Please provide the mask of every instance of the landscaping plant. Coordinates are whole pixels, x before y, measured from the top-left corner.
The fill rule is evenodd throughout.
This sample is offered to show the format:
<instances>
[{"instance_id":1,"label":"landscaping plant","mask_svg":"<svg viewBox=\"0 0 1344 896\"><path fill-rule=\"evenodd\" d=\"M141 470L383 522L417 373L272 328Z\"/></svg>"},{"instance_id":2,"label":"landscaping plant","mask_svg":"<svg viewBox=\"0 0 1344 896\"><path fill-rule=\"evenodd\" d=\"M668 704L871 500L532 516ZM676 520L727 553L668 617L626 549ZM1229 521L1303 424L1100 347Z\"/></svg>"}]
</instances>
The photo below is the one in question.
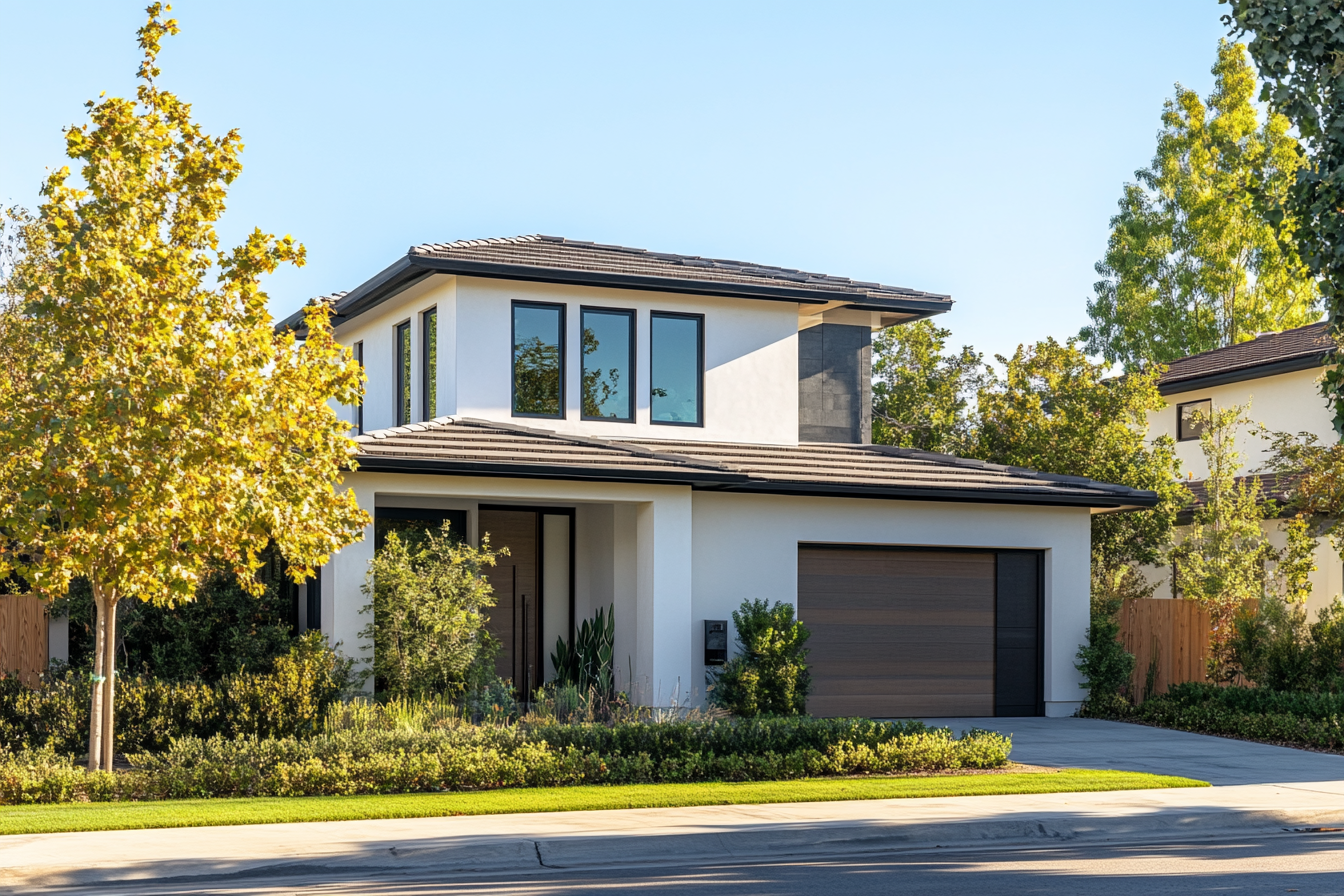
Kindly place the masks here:
<instances>
[{"instance_id":1,"label":"landscaping plant","mask_svg":"<svg viewBox=\"0 0 1344 896\"><path fill-rule=\"evenodd\" d=\"M599 608L593 620L583 620L571 647L563 638L558 638L551 660L555 671L555 685L559 688L573 688L581 695L593 694L600 698L611 698L615 693L613 656L614 646L614 604L607 608Z\"/></svg>"},{"instance_id":2,"label":"landscaping plant","mask_svg":"<svg viewBox=\"0 0 1344 896\"><path fill-rule=\"evenodd\" d=\"M371 600L362 610L373 617L361 634L374 645L373 666L376 690L397 697L458 693L468 686L473 667L492 666L497 647L485 629L488 609L495 605L495 596L484 572L507 550L491 551L488 535L482 536L480 549L452 536L447 522L441 529L420 534L391 532L370 563L363 591Z\"/></svg>"},{"instance_id":3,"label":"landscaping plant","mask_svg":"<svg viewBox=\"0 0 1344 896\"><path fill-rule=\"evenodd\" d=\"M66 154L81 166L76 183L68 166L53 166L43 186L41 207L19 223L20 255L2 286L15 313L7 315L0 380L0 529L5 535L0 580L15 570L40 596L62 598L75 577L88 579L97 612L88 750L90 770L112 766L117 606L126 597L166 606L192 600L203 575L223 565L253 595L263 591L254 576L263 550L274 541L298 582L362 534L370 519L339 480L358 452L335 408L359 401L364 373L349 351L334 343L328 305L313 302L305 311L306 340L276 329L258 280L284 263L302 264L305 250L292 240L253 230L236 249L221 249L216 228L228 189L240 172L241 139L236 130L211 138L191 118L191 107L157 85L159 42L179 29L156 2L138 36L143 55L136 98L107 97L87 104L90 122L65 130Z\"/></svg>"},{"instance_id":4,"label":"landscaping plant","mask_svg":"<svg viewBox=\"0 0 1344 896\"><path fill-rule=\"evenodd\" d=\"M739 716L804 714L811 682L806 663L806 642L810 634L804 625L794 618L794 606L778 601L772 607L763 599L743 602L740 608L732 613L738 651L721 669L707 675L709 702Z\"/></svg>"},{"instance_id":5,"label":"landscaping plant","mask_svg":"<svg viewBox=\"0 0 1344 896\"><path fill-rule=\"evenodd\" d=\"M1235 632L1230 647L1235 661L1246 678L1263 688L1275 691L1344 692L1344 603L1337 596L1331 605L1319 609L1317 622L1309 623L1302 604L1271 595L1261 601L1256 612L1241 612L1235 619Z\"/></svg>"}]
</instances>

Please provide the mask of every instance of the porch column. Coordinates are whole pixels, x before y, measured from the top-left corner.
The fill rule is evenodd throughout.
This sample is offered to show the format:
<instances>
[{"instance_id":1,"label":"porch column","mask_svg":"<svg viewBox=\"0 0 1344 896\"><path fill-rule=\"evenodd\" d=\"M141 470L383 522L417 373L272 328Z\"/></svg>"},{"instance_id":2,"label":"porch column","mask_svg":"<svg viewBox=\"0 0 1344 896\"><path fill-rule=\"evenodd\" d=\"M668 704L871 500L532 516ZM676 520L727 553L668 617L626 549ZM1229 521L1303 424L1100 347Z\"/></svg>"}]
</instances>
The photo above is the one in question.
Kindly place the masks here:
<instances>
[{"instance_id":1,"label":"porch column","mask_svg":"<svg viewBox=\"0 0 1344 896\"><path fill-rule=\"evenodd\" d=\"M367 670L371 665L373 653L372 642L359 636L360 631L373 620L371 615L359 612L368 600L361 590L369 564L374 555L374 530L371 522L365 529L363 538L335 553L322 572L322 631L343 655L357 659L357 670ZM353 490L360 506L373 516L375 500L373 487L354 486ZM372 694L373 680L370 676L364 683L364 690Z\"/></svg>"},{"instance_id":2,"label":"porch column","mask_svg":"<svg viewBox=\"0 0 1344 896\"><path fill-rule=\"evenodd\" d=\"M646 705L667 705L674 699L681 702L703 690L703 683L693 680L692 649L692 507L690 489L677 489L648 502L638 504L636 509L637 577L636 662L633 698Z\"/></svg>"}]
</instances>

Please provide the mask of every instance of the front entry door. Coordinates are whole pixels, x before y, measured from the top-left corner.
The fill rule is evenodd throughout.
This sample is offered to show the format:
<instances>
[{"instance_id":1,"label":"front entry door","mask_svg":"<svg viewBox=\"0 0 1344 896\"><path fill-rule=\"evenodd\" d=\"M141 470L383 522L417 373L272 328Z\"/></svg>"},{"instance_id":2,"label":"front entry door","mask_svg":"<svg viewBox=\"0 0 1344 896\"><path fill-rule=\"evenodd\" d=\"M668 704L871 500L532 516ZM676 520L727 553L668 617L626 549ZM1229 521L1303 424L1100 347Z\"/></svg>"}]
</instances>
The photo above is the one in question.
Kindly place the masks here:
<instances>
[{"instance_id":1,"label":"front entry door","mask_svg":"<svg viewBox=\"0 0 1344 896\"><path fill-rule=\"evenodd\" d=\"M479 516L479 532L489 535L491 549L507 547L510 554L500 557L487 576L495 594L496 605L489 613L488 631L498 640L502 648L496 659L496 672L501 677L511 679L520 696L529 695L542 681L544 670L542 662L538 583L538 547L540 514L533 510L481 509Z\"/></svg>"}]
</instances>

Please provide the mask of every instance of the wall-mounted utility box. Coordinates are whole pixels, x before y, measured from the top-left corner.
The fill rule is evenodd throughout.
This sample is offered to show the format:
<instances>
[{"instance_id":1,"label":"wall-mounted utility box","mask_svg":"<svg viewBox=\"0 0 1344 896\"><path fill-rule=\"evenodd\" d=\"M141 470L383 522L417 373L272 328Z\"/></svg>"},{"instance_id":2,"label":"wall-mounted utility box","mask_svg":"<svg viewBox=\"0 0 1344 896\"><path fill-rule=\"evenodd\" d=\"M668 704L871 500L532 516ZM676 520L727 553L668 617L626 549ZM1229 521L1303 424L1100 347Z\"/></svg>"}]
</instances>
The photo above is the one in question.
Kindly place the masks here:
<instances>
[{"instance_id":1,"label":"wall-mounted utility box","mask_svg":"<svg viewBox=\"0 0 1344 896\"><path fill-rule=\"evenodd\" d=\"M726 664L728 651L728 624L726 620L704 620L704 664L708 666L720 666Z\"/></svg>"}]
</instances>

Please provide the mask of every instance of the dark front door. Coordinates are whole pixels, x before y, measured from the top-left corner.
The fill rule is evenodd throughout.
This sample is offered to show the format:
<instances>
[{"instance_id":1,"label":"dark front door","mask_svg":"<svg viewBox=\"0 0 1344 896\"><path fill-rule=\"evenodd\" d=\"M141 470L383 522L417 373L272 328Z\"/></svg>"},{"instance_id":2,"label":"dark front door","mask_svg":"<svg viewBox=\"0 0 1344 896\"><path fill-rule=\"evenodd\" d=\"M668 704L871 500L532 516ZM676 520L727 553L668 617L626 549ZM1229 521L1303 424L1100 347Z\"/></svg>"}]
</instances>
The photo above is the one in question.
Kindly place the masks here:
<instances>
[{"instance_id":1,"label":"dark front door","mask_svg":"<svg viewBox=\"0 0 1344 896\"><path fill-rule=\"evenodd\" d=\"M479 530L483 537L488 534L491 548L508 547L509 554L498 558L497 564L487 573L496 598L496 605L489 613L488 629L502 647L496 661L497 674L512 681L520 695L530 694L542 681L545 667L542 663L538 579L538 547L540 514L533 510L483 509L479 516Z\"/></svg>"}]
</instances>

